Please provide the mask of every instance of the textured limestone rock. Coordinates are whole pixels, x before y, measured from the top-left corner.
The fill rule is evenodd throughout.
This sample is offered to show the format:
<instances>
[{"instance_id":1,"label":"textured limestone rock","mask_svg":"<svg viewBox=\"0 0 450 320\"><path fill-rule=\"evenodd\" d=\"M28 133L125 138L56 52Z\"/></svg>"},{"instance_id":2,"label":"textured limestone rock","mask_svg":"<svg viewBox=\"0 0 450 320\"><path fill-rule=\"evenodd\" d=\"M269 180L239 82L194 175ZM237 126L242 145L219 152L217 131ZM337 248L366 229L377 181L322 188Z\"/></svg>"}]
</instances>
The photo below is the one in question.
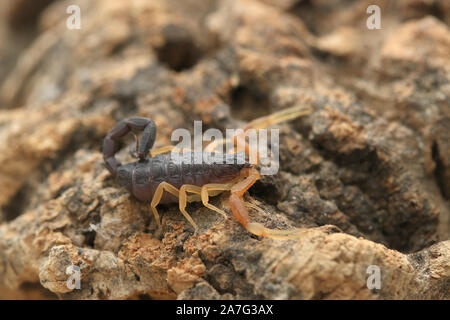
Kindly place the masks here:
<instances>
[{"instance_id":1,"label":"textured limestone rock","mask_svg":"<svg viewBox=\"0 0 450 320\"><path fill-rule=\"evenodd\" d=\"M69 31L65 25L67 0L40 6L26 14L37 18L35 33L28 36L29 45L0 51L0 298L125 299L449 299L450 272L450 50L449 7L441 0L433 7L425 1L381 2L383 30L368 31L365 25L367 2L355 1L343 6L337 2L248 0L168 1L78 1L82 14L82 29ZM178 211L178 205L161 206L163 233L158 235L149 204L138 202L110 176L103 163L101 152L102 138L117 121L135 115L153 118L159 128L155 147L171 144L170 135L175 128L193 129L193 120L203 120L203 128L236 128L252 118L303 103L314 106L313 114L280 126L280 171L257 182L246 197L252 198L266 213L251 211L251 218L271 228L303 228L299 240L279 241L250 236L231 215L226 192L210 200L229 214L227 220L197 203L187 206L201 230L197 234ZM18 11L1 7L0 36L6 39L23 36ZM381 269L381 288L367 289L368 267L374 265ZM69 266L79 266L81 289L70 289L67 284ZM126 144L117 156L124 162L131 161Z\"/></svg>"}]
</instances>

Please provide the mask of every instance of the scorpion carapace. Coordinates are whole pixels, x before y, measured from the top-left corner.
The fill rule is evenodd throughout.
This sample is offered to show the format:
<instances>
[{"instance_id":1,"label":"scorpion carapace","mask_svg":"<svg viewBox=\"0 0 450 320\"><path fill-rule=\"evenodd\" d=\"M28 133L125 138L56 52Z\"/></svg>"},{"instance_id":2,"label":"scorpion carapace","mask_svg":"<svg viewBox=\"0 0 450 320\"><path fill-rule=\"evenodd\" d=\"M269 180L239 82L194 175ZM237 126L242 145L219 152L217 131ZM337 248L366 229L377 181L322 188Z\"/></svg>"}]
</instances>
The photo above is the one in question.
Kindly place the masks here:
<instances>
[{"instance_id":1,"label":"scorpion carapace","mask_svg":"<svg viewBox=\"0 0 450 320\"><path fill-rule=\"evenodd\" d=\"M243 152L229 154L212 152L185 152L175 160L171 151L175 151L173 145L150 151L156 139L156 125L151 119L136 117L120 121L105 137L103 145L103 156L107 169L118 178L119 183L126 188L139 200L149 202L159 230L161 226L157 205L161 203L169 203L178 202L180 211L193 226L197 232L198 227L186 210L187 202L200 201L208 208L217 212L227 219L227 213L209 203L209 196L215 196L227 190L231 193L229 200L233 215L248 231L255 235L278 239L289 239L298 237L301 233L300 229L279 230L266 228L262 224L250 222L247 206L262 211L259 207L251 203L244 202L243 197L245 193L260 177L259 171L245 159L249 152L249 147L245 141L246 132L250 129L261 129L280 122L289 120L313 112L310 107L300 106L286 109L264 117L256 119L247 124L233 140L235 145L242 144ZM130 132L135 136L136 141L135 156L139 161L122 164L115 158L115 154L119 149L119 140ZM139 143L136 133L143 132ZM214 146L227 140L213 142ZM196 159L208 159L208 161L196 161Z\"/></svg>"}]
</instances>

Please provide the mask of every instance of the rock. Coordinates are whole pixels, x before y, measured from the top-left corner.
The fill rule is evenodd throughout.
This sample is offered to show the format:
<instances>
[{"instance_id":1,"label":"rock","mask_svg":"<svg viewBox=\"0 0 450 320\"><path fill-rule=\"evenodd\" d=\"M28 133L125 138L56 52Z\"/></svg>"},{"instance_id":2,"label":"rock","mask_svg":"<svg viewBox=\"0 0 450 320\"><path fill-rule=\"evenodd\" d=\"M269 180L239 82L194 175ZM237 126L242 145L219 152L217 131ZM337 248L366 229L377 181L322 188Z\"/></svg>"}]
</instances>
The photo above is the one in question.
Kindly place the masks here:
<instances>
[{"instance_id":1,"label":"rock","mask_svg":"<svg viewBox=\"0 0 450 320\"><path fill-rule=\"evenodd\" d=\"M321 1L221 0L95 2L79 0L83 28L71 31L65 27L65 1L35 8L28 13L37 19L36 35L30 35L29 46L16 46L0 54L0 185L0 298L121 299L149 298L156 299L449 299L450 259L450 68L450 31L448 27L449 7L439 0L433 9L427 2L404 0L395 5L406 10L391 10L383 5L383 29L370 31L365 27L367 2L353 2L347 7ZM136 115L153 118L159 128L155 148L168 145L174 128L193 129L193 120L203 120L203 128L237 128L252 119L295 105L313 105L313 114L277 126L280 130L280 170L276 175L264 176L246 194L265 212L250 211L251 218L271 228L286 229L296 227L302 230L298 239L282 241L251 236L232 216L226 192L211 199L211 203L227 211L227 219L195 202L186 207L200 228L197 234L180 213L176 204L159 206L164 230L159 234L149 204L138 201L116 182L105 168L101 152L102 139L118 120ZM9 25L23 20L5 5L1 9L0 37L8 40L24 31ZM80 289L66 285L72 270L79 270ZM124 162L134 161L125 146L117 155ZM380 286L372 286L373 275L380 271ZM429 16L416 9L424 5Z\"/></svg>"}]
</instances>

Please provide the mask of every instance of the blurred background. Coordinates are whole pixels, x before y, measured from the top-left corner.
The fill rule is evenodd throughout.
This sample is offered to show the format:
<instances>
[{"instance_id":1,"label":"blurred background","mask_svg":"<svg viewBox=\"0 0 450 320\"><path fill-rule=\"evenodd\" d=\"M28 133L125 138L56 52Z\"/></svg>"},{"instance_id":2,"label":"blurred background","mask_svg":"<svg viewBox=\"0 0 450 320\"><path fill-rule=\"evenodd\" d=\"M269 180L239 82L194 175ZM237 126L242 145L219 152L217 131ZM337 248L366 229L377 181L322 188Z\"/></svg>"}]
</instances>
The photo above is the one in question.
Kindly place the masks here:
<instances>
[{"instance_id":1,"label":"blurred background","mask_svg":"<svg viewBox=\"0 0 450 320\"><path fill-rule=\"evenodd\" d=\"M388 299L423 298L448 298L450 218L450 0L357 1L353 0L117 0L1 0L0 5L0 299L68 298L73 299L243 298L247 299L370 298ZM169 144L171 132L178 127L192 129L193 120L203 120L204 128L234 128L252 119L298 104L313 105L315 114L281 128L281 174L261 181L249 192L270 213L264 221L278 227L289 225L313 228L331 224L344 233L356 237L352 253L336 262L314 246L308 247L316 267L330 266L317 278L313 274L297 276L276 275L283 285L271 289L258 282L267 266L261 261L261 269L253 270L254 262L246 261L250 275L244 280L215 257L206 266L177 249L188 243L188 236L179 232L176 246L166 238L159 247L140 234L150 234L156 229L148 207L130 198L105 171L101 153L102 139L118 120L132 116L152 117L158 125L157 147ZM357 269L375 261L396 279L378 292L354 291L362 280L352 273L343 278L334 272L350 264ZM266 242L257 248L246 238L228 242L228 237L240 228L221 225L217 231L225 252L246 248L285 265ZM71 291L66 288L64 266L75 261L86 269L88 289ZM201 212L200 206L190 209L207 230L217 221ZM169 221L179 222L175 206L164 209L167 228L180 231ZM161 258L139 251L144 257L139 261L133 245L165 251ZM204 292L189 289L194 279L207 287ZM194 242L185 252L204 251L206 246ZM121 261L115 270L104 269L110 259ZM91 255L101 255L95 264L81 253L84 249ZM366 239L396 251L375 248L360 239ZM131 161L126 147L118 155L124 161ZM329 240L338 248L347 248L340 239ZM293 249L281 244L277 252ZM117 215L125 222L115 223ZM231 275L226 282L222 274Z\"/></svg>"}]
</instances>

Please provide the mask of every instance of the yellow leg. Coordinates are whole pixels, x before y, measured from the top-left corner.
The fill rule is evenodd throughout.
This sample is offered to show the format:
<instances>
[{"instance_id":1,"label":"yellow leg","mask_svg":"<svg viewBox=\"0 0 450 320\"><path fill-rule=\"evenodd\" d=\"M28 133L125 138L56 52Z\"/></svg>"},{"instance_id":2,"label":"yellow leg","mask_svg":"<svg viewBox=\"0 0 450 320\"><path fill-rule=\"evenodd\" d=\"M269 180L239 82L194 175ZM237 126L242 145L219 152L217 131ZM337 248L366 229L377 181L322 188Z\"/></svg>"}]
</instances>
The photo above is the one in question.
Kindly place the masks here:
<instances>
[{"instance_id":1,"label":"yellow leg","mask_svg":"<svg viewBox=\"0 0 450 320\"><path fill-rule=\"evenodd\" d=\"M249 156L250 152L250 149L245 139L248 130L252 129L256 130L266 128L272 125L282 122L294 119L301 116L309 114L313 112L313 108L310 106L297 106L289 108L274 113L267 116L261 117L253 120L243 127L243 132L234 136L233 139L233 144L238 147L238 153L242 148ZM215 151L218 145L226 143L232 141L229 139L220 139L222 140L215 141L211 143L206 147L205 151L210 152ZM259 164L259 153L257 153L257 161ZM238 139L241 139L240 143Z\"/></svg>"},{"instance_id":2,"label":"yellow leg","mask_svg":"<svg viewBox=\"0 0 450 320\"><path fill-rule=\"evenodd\" d=\"M186 150L180 149L170 145L171 146L167 146L152 150L150 152L151 157L156 156L154 155L166 153L174 151L179 153L183 153L185 151L187 152L191 152L191 150Z\"/></svg>"},{"instance_id":3,"label":"yellow leg","mask_svg":"<svg viewBox=\"0 0 450 320\"><path fill-rule=\"evenodd\" d=\"M201 201L201 197L200 194L193 194L191 195L187 195L187 199L186 199L188 203L195 202L199 202Z\"/></svg>"},{"instance_id":4,"label":"yellow leg","mask_svg":"<svg viewBox=\"0 0 450 320\"><path fill-rule=\"evenodd\" d=\"M265 211L253 203L245 202L245 204L246 206L255 210L259 212L260 213L264 214L265 212Z\"/></svg>"},{"instance_id":5,"label":"yellow leg","mask_svg":"<svg viewBox=\"0 0 450 320\"><path fill-rule=\"evenodd\" d=\"M246 171L242 171L243 175L245 174L246 178L233 186L231 190L230 204L234 217L251 233L255 235L275 239L294 239L299 237L303 234L303 230L295 228L287 230L270 229L265 227L260 223L250 221L246 205L262 212L262 209L253 204L245 203L242 199L244 194L260 177L256 169L252 168Z\"/></svg>"},{"instance_id":6,"label":"yellow leg","mask_svg":"<svg viewBox=\"0 0 450 320\"><path fill-rule=\"evenodd\" d=\"M161 182L158 186L156 190L153 198L151 202L151 208L158 226L159 232L162 228L159 215L156 207L159 203L163 195L164 191L168 192L175 196L179 198L180 210L185 217L193 226L196 231L199 228L190 216L185 209L187 200L189 202L197 201L201 200L200 193L202 188L194 186L192 186L198 188L194 195L187 196L185 192L191 190L186 190L189 185L182 186L183 190L179 190L175 187L166 182Z\"/></svg>"},{"instance_id":7,"label":"yellow leg","mask_svg":"<svg viewBox=\"0 0 450 320\"><path fill-rule=\"evenodd\" d=\"M209 203L209 196L213 196L217 195L226 190L231 190L233 183L227 184L208 184L200 187L193 185L183 185L180 189L180 209L185 211L186 203L183 199L185 196L188 203L190 198L191 197L201 195L201 200L204 206L208 208L221 214L224 218L228 218L227 217L226 213L222 210ZM195 195L187 196L187 192L195 193ZM195 201L198 198L191 198Z\"/></svg>"},{"instance_id":8,"label":"yellow leg","mask_svg":"<svg viewBox=\"0 0 450 320\"><path fill-rule=\"evenodd\" d=\"M186 210L185 208L186 208L188 197L186 192L193 192L197 194L200 192L200 187L186 184L181 186L179 192L179 209L181 212L185 217L194 227L195 231L197 231L198 227Z\"/></svg>"},{"instance_id":9,"label":"yellow leg","mask_svg":"<svg viewBox=\"0 0 450 320\"><path fill-rule=\"evenodd\" d=\"M217 146L225 144L233 140L231 139L220 139L212 142L205 147L205 152L215 152L217 147ZM223 152L223 149L222 150Z\"/></svg>"},{"instance_id":10,"label":"yellow leg","mask_svg":"<svg viewBox=\"0 0 450 320\"><path fill-rule=\"evenodd\" d=\"M313 112L313 108L310 106L296 106L294 107L288 108L260 118L255 119L248 123L243 129L246 131L250 129L260 129L268 127L274 124L290 120L305 115L307 115Z\"/></svg>"},{"instance_id":11,"label":"yellow leg","mask_svg":"<svg viewBox=\"0 0 450 320\"><path fill-rule=\"evenodd\" d=\"M207 184L201 187L201 199L204 206L210 209L219 213L226 219L227 217L226 213L222 210L210 204L209 203L209 195L213 196L218 194L224 191L231 190L233 183L229 183L231 184Z\"/></svg>"},{"instance_id":12,"label":"yellow leg","mask_svg":"<svg viewBox=\"0 0 450 320\"><path fill-rule=\"evenodd\" d=\"M177 197L179 197L179 190L175 187L165 182L161 182L158 186L151 202L151 209L153 213L158 226L158 230L161 230L162 228L159 215L157 210L156 207L159 203L162 197L164 191L166 191L172 194Z\"/></svg>"}]
</instances>

